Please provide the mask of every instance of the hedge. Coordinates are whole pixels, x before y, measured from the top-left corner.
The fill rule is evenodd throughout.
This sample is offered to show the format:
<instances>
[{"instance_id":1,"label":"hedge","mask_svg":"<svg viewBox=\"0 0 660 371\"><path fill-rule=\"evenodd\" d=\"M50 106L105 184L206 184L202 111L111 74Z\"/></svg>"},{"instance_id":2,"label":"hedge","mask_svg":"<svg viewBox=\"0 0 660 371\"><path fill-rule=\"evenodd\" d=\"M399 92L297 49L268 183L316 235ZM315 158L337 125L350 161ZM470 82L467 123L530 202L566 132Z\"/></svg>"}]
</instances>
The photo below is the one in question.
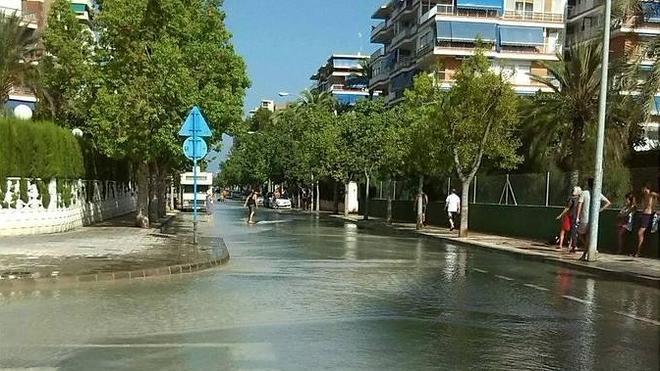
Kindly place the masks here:
<instances>
[{"instance_id":1,"label":"hedge","mask_svg":"<svg viewBox=\"0 0 660 371\"><path fill-rule=\"evenodd\" d=\"M0 117L0 180L6 177L37 178L47 181L52 178L108 180L125 181L130 180L128 161L111 159L97 152L89 140L75 137L70 130L61 127L52 122L42 121L24 121L13 118Z\"/></svg>"}]
</instances>

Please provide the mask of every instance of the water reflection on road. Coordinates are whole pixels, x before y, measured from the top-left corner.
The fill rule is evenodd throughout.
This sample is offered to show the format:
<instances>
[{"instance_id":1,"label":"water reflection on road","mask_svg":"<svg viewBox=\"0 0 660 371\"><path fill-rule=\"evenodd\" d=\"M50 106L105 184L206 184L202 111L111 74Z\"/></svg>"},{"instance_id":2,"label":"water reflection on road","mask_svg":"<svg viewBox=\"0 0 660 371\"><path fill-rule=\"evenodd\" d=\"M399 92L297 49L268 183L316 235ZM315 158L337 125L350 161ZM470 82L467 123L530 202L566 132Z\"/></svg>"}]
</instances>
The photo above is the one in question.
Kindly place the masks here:
<instances>
[{"instance_id":1,"label":"water reflection on road","mask_svg":"<svg viewBox=\"0 0 660 371\"><path fill-rule=\"evenodd\" d=\"M176 370L183 369L429 369L654 369L658 366L659 290L605 279L564 268L515 258L511 256L402 235L383 236L359 229L353 224L318 216L259 210L260 224L247 225L238 204L226 203L201 223L203 234L224 236L233 259L223 268L192 275L127 282L87 284L72 288L46 288L0 291L0 367L54 367L83 370L102 369Z\"/></svg>"}]
</instances>

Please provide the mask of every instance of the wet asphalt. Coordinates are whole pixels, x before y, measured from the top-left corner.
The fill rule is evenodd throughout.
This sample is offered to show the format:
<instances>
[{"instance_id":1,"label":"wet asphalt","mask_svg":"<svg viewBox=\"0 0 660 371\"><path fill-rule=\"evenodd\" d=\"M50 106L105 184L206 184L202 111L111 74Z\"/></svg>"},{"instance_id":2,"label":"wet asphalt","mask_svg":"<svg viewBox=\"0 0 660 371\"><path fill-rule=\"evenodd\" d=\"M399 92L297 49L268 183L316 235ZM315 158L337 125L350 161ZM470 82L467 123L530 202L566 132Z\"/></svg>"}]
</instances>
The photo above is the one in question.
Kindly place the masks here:
<instances>
[{"instance_id":1,"label":"wet asphalt","mask_svg":"<svg viewBox=\"0 0 660 371\"><path fill-rule=\"evenodd\" d=\"M369 369L418 370L422 369L609 370L650 370L658 368L660 290L506 255L403 234L385 235L358 229L356 225L325 216L259 209L255 226L245 223L245 212L237 202L218 205L213 215L201 217L200 230L205 237L223 237L232 257L227 266L193 274L122 282L86 283L70 287L40 286L0 290L0 368L49 368L65 370L258 370Z\"/></svg>"}]
</instances>

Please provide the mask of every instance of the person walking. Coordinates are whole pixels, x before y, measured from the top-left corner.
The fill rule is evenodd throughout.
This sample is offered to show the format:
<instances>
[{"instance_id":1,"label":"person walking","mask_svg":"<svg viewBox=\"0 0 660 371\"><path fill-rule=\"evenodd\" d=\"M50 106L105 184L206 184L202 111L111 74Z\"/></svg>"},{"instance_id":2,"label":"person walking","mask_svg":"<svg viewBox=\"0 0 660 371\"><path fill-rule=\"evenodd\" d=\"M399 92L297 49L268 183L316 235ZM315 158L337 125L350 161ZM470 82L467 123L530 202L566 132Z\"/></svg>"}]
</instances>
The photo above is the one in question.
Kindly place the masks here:
<instances>
[{"instance_id":1,"label":"person walking","mask_svg":"<svg viewBox=\"0 0 660 371\"><path fill-rule=\"evenodd\" d=\"M574 187L570 197L568 199L567 204L563 211L556 219L561 221L561 227L559 237L559 241L557 249L563 248L563 245L567 232L569 235L568 247L574 246L574 242L577 237L577 231L575 221L577 218L577 211L578 199L582 192L582 189L578 186Z\"/></svg>"},{"instance_id":2,"label":"person walking","mask_svg":"<svg viewBox=\"0 0 660 371\"><path fill-rule=\"evenodd\" d=\"M632 232L633 226L633 217L636 210L636 201L632 193L625 194L625 203L619 212L617 216L616 223L617 234L618 240L618 245L617 254L621 254L625 249L625 238L628 233Z\"/></svg>"},{"instance_id":3,"label":"person walking","mask_svg":"<svg viewBox=\"0 0 660 371\"><path fill-rule=\"evenodd\" d=\"M638 221L639 228L637 234L638 240L636 252L632 256L638 257L644 244L647 231L648 230L653 228L654 219L658 217L655 214L659 193L651 191L651 185L648 183L642 187L641 210ZM657 220L655 220L656 224Z\"/></svg>"},{"instance_id":4,"label":"person walking","mask_svg":"<svg viewBox=\"0 0 660 371\"><path fill-rule=\"evenodd\" d=\"M447 213L450 226L450 231L453 231L455 228L455 220L456 216L460 214L460 207L461 202L460 197L456 194L456 190L452 189L450 194L447 197L445 201L445 209Z\"/></svg>"},{"instance_id":5,"label":"person walking","mask_svg":"<svg viewBox=\"0 0 660 371\"><path fill-rule=\"evenodd\" d=\"M580 259L585 260L588 249L589 239L588 235L589 231L590 211L590 205L592 197L591 193L593 189L593 185L594 179L590 177L587 180L587 187L582 192L578 200L577 224L578 228L578 233L580 241L583 242L584 252ZM601 212L609 207L611 204L610 200L608 199L601 193L597 198L599 203L603 204L599 210ZM570 252L575 252L575 247L574 245Z\"/></svg>"},{"instance_id":6,"label":"person walking","mask_svg":"<svg viewBox=\"0 0 660 371\"><path fill-rule=\"evenodd\" d=\"M254 189L246 199L244 206L248 208L248 216L247 223L250 224L254 224L254 223L253 219L257 208L257 200L258 194Z\"/></svg>"}]
</instances>

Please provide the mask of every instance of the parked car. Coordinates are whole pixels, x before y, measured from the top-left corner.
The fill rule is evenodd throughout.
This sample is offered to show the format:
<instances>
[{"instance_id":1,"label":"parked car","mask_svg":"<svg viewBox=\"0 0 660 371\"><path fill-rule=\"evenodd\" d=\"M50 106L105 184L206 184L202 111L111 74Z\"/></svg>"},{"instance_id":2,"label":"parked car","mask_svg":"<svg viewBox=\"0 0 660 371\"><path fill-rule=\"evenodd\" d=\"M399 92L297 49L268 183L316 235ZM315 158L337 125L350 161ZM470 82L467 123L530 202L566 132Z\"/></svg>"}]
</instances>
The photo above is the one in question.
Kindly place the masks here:
<instances>
[{"instance_id":1,"label":"parked car","mask_svg":"<svg viewBox=\"0 0 660 371\"><path fill-rule=\"evenodd\" d=\"M231 192L231 199L241 200L243 199L243 195L242 192L238 191L235 191Z\"/></svg>"},{"instance_id":2,"label":"parked car","mask_svg":"<svg viewBox=\"0 0 660 371\"><path fill-rule=\"evenodd\" d=\"M256 201L257 206L263 206L264 204L264 197L260 196L259 195Z\"/></svg>"},{"instance_id":3,"label":"parked car","mask_svg":"<svg viewBox=\"0 0 660 371\"><path fill-rule=\"evenodd\" d=\"M265 196L263 202L263 206L269 208L273 208L274 196L272 192L268 192Z\"/></svg>"},{"instance_id":4,"label":"parked car","mask_svg":"<svg viewBox=\"0 0 660 371\"><path fill-rule=\"evenodd\" d=\"M273 206L272 207L276 209L288 209L292 208L292 204L289 198L277 198L272 202Z\"/></svg>"}]
</instances>

